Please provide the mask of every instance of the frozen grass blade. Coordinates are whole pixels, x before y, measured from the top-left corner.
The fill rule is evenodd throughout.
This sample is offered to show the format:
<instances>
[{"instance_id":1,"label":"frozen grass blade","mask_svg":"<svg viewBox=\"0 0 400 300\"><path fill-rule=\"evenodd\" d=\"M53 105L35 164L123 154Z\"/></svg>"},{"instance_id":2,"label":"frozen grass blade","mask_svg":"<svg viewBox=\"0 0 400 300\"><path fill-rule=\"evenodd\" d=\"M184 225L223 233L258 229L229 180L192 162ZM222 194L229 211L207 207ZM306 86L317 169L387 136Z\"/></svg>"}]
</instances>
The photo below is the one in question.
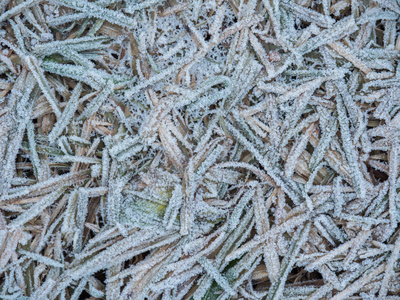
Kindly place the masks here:
<instances>
[{"instance_id":1,"label":"frozen grass blade","mask_svg":"<svg viewBox=\"0 0 400 300\"><path fill-rule=\"evenodd\" d=\"M7 20L12 18L14 16L21 13L23 11L28 8L38 4L42 0L28 0L28 1L21 3L20 4L15 6L9 10L0 15L0 22L3 22Z\"/></svg>"},{"instance_id":2,"label":"frozen grass blade","mask_svg":"<svg viewBox=\"0 0 400 300\"><path fill-rule=\"evenodd\" d=\"M309 222L308 222L297 230L292 240L288 253L285 257L282 263L281 268L279 272L279 276L270 288L268 294L267 299L281 299L283 292L284 287L287 277L296 261L296 257L300 251L303 245L306 240L309 233L310 227L311 227Z\"/></svg>"},{"instance_id":3,"label":"frozen grass blade","mask_svg":"<svg viewBox=\"0 0 400 300\"><path fill-rule=\"evenodd\" d=\"M56 3L84 13L89 16L97 18L106 20L111 23L119 25L125 27L131 28L135 26L135 20L117 11L112 10L104 8L94 3L86 1L64 0L52 0Z\"/></svg>"},{"instance_id":4,"label":"frozen grass blade","mask_svg":"<svg viewBox=\"0 0 400 300\"><path fill-rule=\"evenodd\" d=\"M206 271L224 290L226 292L230 295L233 296L235 295L235 291L230 287L230 285L226 279L220 274L219 270L215 268L209 260L203 257L199 258L199 262Z\"/></svg>"},{"instance_id":5,"label":"frozen grass blade","mask_svg":"<svg viewBox=\"0 0 400 300\"><path fill-rule=\"evenodd\" d=\"M37 59L32 56L28 57L26 57L26 62L30 69L38 84L41 88L43 93L50 104L53 110L57 117L60 117L61 113L58 105L58 101L53 93L50 89L50 87L48 82L44 75L43 71L39 65Z\"/></svg>"},{"instance_id":6,"label":"frozen grass blade","mask_svg":"<svg viewBox=\"0 0 400 300\"><path fill-rule=\"evenodd\" d=\"M64 187L63 187L45 196L41 200L36 203L30 208L19 216L9 225L10 229L16 229L20 227L26 223L27 222L38 216L41 212L51 205L62 195L66 188Z\"/></svg>"},{"instance_id":7,"label":"frozen grass blade","mask_svg":"<svg viewBox=\"0 0 400 300\"><path fill-rule=\"evenodd\" d=\"M400 48L398 33L400 8L396 1L318 1L256 0L242 1L84 0L0 0L0 249L0 298L9 299L240 299L331 299L391 298L398 294L397 283L399 248L398 194L400 190L398 129L400 120L398 52Z\"/></svg>"},{"instance_id":8,"label":"frozen grass blade","mask_svg":"<svg viewBox=\"0 0 400 300\"><path fill-rule=\"evenodd\" d=\"M66 106L63 112L61 117L57 121L49 135L49 140L52 145L56 139L60 136L65 128L73 117L78 106L78 101L82 91L82 87L81 83L78 83L74 89Z\"/></svg>"}]
</instances>

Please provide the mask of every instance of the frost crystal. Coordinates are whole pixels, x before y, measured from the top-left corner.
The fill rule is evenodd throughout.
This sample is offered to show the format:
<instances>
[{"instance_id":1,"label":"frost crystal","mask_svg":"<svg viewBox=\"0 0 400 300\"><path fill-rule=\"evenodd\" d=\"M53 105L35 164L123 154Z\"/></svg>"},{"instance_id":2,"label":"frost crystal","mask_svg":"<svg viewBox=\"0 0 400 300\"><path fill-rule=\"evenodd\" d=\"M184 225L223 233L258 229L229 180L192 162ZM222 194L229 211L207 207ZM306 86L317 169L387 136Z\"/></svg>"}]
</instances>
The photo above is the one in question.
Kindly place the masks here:
<instances>
[{"instance_id":1,"label":"frost crystal","mask_svg":"<svg viewBox=\"0 0 400 300\"><path fill-rule=\"evenodd\" d=\"M400 245L400 137L399 1L393 0L190 0L0 0L0 299L313 299L397 299L399 295Z\"/></svg>"}]
</instances>

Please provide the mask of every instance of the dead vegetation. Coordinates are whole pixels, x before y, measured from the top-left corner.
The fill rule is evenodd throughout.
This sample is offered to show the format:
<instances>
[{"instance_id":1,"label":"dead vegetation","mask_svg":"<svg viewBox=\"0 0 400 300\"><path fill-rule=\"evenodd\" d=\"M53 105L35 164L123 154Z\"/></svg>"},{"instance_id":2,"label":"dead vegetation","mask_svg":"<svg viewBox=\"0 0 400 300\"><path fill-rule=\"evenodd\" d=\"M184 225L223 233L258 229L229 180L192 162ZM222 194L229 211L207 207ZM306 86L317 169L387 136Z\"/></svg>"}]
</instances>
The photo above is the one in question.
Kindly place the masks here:
<instances>
[{"instance_id":1,"label":"dead vegetation","mask_svg":"<svg viewBox=\"0 0 400 300\"><path fill-rule=\"evenodd\" d=\"M168 0L49 0L0 0L0 299L373 299L400 299L399 175L400 73L398 62L400 46L399 25L400 3L394 0L295 0L194 0L190 1Z\"/></svg>"}]
</instances>

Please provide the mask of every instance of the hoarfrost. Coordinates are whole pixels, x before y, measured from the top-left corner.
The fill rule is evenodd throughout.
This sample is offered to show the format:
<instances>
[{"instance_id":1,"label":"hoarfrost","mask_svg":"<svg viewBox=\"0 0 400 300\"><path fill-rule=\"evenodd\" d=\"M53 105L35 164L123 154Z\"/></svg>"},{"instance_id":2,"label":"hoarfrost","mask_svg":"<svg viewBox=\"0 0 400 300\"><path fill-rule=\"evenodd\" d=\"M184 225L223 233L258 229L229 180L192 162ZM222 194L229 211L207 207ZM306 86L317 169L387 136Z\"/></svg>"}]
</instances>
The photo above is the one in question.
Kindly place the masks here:
<instances>
[{"instance_id":1,"label":"hoarfrost","mask_svg":"<svg viewBox=\"0 0 400 300\"><path fill-rule=\"evenodd\" d=\"M394 298L398 291L397 275L399 266L399 128L400 112L399 63L400 37L398 32L400 8L396 1L376 1L196 0L190 1L134 0L36 0L0 1L0 279L0 299L79 299L88 294L93 298L122 299L301 299Z\"/></svg>"}]
</instances>

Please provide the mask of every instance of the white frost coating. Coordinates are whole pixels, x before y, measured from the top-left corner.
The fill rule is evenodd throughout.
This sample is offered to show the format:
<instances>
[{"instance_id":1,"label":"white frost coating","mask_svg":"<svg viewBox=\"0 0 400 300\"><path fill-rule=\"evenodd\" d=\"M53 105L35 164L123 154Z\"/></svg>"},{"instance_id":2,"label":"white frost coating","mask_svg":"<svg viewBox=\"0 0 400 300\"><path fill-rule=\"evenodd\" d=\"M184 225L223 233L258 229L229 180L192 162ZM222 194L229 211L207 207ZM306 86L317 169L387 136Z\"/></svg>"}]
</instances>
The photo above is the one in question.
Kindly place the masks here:
<instances>
[{"instance_id":1,"label":"white frost coating","mask_svg":"<svg viewBox=\"0 0 400 300\"><path fill-rule=\"evenodd\" d=\"M388 0L317 1L257 0L240 1L200 0L96 0L0 0L0 279L0 299L79 299L83 297L115 299L308 299L389 298L398 293L399 231L399 130L400 126L399 3Z\"/></svg>"}]
</instances>

